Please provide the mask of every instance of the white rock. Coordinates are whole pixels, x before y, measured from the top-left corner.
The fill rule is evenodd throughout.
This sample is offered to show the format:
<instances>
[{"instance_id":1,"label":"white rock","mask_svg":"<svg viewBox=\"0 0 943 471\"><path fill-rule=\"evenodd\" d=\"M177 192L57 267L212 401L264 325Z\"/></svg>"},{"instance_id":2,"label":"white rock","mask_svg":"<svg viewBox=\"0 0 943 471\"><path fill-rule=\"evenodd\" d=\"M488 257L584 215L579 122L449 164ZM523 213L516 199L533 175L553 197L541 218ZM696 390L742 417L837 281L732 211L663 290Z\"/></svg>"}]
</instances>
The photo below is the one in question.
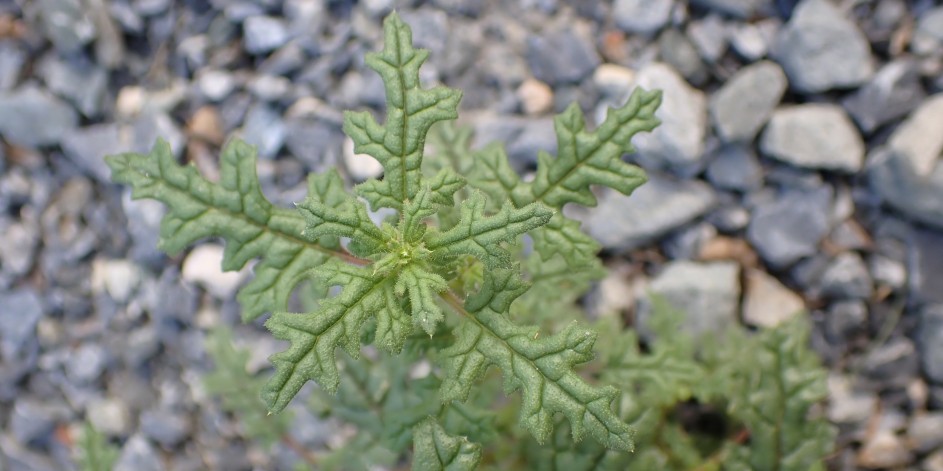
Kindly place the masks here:
<instances>
[{"instance_id":1,"label":"white rock","mask_svg":"<svg viewBox=\"0 0 943 471\"><path fill-rule=\"evenodd\" d=\"M599 66L594 72L593 77L593 81L599 90L604 94L611 96L626 96L632 87L635 77L635 71L626 67L619 65L606 63Z\"/></svg>"},{"instance_id":2,"label":"white rock","mask_svg":"<svg viewBox=\"0 0 943 471\"><path fill-rule=\"evenodd\" d=\"M707 102L703 92L690 86L671 66L663 63L652 63L640 70L636 77L635 84L649 90L661 89L663 93L663 102L655 114L662 122L652 133L639 133L632 139L640 154L660 160L670 165L682 165L694 163L703 158L707 125Z\"/></svg>"},{"instance_id":3,"label":"white rock","mask_svg":"<svg viewBox=\"0 0 943 471\"><path fill-rule=\"evenodd\" d=\"M521 103L523 111L528 115L536 115L545 113L552 108L554 95L550 87L546 84L533 78L529 78L523 82L518 88L516 93Z\"/></svg>"},{"instance_id":4,"label":"white rock","mask_svg":"<svg viewBox=\"0 0 943 471\"><path fill-rule=\"evenodd\" d=\"M710 98L710 112L720 137L728 142L734 141L751 142L769 119L775 108L779 103L787 87L787 78L779 65L769 61L763 61L743 68L732 77Z\"/></svg>"},{"instance_id":5,"label":"white rock","mask_svg":"<svg viewBox=\"0 0 943 471\"><path fill-rule=\"evenodd\" d=\"M203 244L194 248L187 256L183 263L182 279L188 282L200 284L211 294L220 299L231 299L247 274L247 269L239 272L224 272L221 268L224 250L223 246L212 244Z\"/></svg>"},{"instance_id":6,"label":"white rock","mask_svg":"<svg viewBox=\"0 0 943 471\"><path fill-rule=\"evenodd\" d=\"M345 137L343 147L343 152L345 167L352 178L357 181L363 181L372 178L378 178L383 172L383 168L380 162L368 154L356 154L354 151L354 141L349 137Z\"/></svg>"},{"instance_id":7,"label":"white rock","mask_svg":"<svg viewBox=\"0 0 943 471\"><path fill-rule=\"evenodd\" d=\"M98 258L92 262L92 268L91 287L94 292L106 291L115 301L122 302L127 301L140 280L141 273L137 265L127 260L107 260Z\"/></svg>"},{"instance_id":8,"label":"white rock","mask_svg":"<svg viewBox=\"0 0 943 471\"><path fill-rule=\"evenodd\" d=\"M851 120L840 106L828 104L805 104L779 108L773 114L761 138L760 146L763 153L773 158L799 167L839 171L851 173L859 171L863 164L865 150L863 140Z\"/></svg>"},{"instance_id":9,"label":"white rock","mask_svg":"<svg viewBox=\"0 0 943 471\"><path fill-rule=\"evenodd\" d=\"M746 282L746 290L743 311L743 317L745 322L751 325L762 327L773 327L791 318L805 310L805 304L801 297L784 286L775 278L764 271L755 269L747 271Z\"/></svg>"},{"instance_id":10,"label":"white rock","mask_svg":"<svg viewBox=\"0 0 943 471\"><path fill-rule=\"evenodd\" d=\"M920 176L928 176L933 170L943 152L943 92L929 98L917 109L897 128L889 139L888 143L891 148L907 156L908 160L916 174Z\"/></svg>"}]
</instances>

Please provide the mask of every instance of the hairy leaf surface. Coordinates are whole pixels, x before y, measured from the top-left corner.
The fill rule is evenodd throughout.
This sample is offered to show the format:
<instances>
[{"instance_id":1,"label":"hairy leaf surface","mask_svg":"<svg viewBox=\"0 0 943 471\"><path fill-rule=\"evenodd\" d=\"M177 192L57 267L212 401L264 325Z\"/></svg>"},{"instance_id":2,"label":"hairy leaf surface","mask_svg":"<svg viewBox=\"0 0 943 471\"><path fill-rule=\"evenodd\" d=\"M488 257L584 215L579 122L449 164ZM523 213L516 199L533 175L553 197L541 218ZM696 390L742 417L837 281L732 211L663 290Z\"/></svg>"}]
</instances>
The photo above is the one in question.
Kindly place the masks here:
<instances>
[{"instance_id":1,"label":"hairy leaf surface","mask_svg":"<svg viewBox=\"0 0 943 471\"><path fill-rule=\"evenodd\" d=\"M413 198L420 188L421 166L425 140L430 127L438 121L456 119L458 104L462 95L460 91L443 87L424 89L420 85L419 68L428 56L428 51L413 48L411 30L394 11L384 20L384 48L380 53L367 53L366 64L380 75L385 85L387 104L386 122L381 127L368 112L346 112L344 116L344 130L355 142L355 152L369 154L383 164L384 176L382 181L373 181L358 188L360 194L369 201L374 209L383 206L400 209L405 201Z\"/></svg>"},{"instance_id":2,"label":"hairy leaf surface","mask_svg":"<svg viewBox=\"0 0 943 471\"><path fill-rule=\"evenodd\" d=\"M290 294L308 269L324 262L333 251L317 244L302 235L305 225L303 218L296 211L275 207L263 197L256 173L256 152L254 147L237 140L230 141L222 152L219 183L213 183L200 176L193 165L182 166L177 163L166 141L159 140L149 154L127 153L106 157L114 181L131 185L134 199L149 198L164 202L169 210L161 222L160 248L170 254L176 254L200 239L216 236L224 238L227 242L222 265L223 270L239 270L254 257L262 260L254 268L255 278L239 291L238 298L243 307L243 320L253 320L264 313L285 309ZM308 188L318 185L320 181L316 176Z\"/></svg>"},{"instance_id":3,"label":"hairy leaf surface","mask_svg":"<svg viewBox=\"0 0 943 471\"><path fill-rule=\"evenodd\" d=\"M481 458L481 445L469 442L465 437L454 437L449 435L433 417L429 417L416 427L414 434L414 453L412 470L417 471L467 471L475 469Z\"/></svg>"},{"instance_id":4,"label":"hairy leaf surface","mask_svg":"<svg viewBox=\"0 0 943 471\"><path fill-rule=\"evenodd\" d=\"M533 204L520 208L515 208L507 201L497 213L489 216L485 215L486 200L481 193L475 193L461 205L461 219L456 226L444 232L428 233L425 238L426 246L438 255L473 255L490 267L507 267L510 263L510 254L501 244L512 240L518 236L544 224L552 217L553 212L547 208L537 204Z\"/></svg>"},{"instance_id":5,"label":"hairy leaf surface","mask_svg":"<svg viewBox=\"0 0 943 471\"><path fill-rule=\"evenodd\" d=\"M513 271L499 269L492 272L480 292L468 299L465 307L470 317L457 328L455 344L441 353L447 359L442 392L444 400L464 400L475 382L490 365L497 365L505 374L505 389L508 393L520 389L522 393L521 425L529 430L541 444L549 437L553 427L553 415L558 412L566 416L571 425L573 438L579 442L586 432L608 447L619 450L631 450L633 446L629 428L610 408L619 391L611 387L595 387L588 384L571 368L592 359L596 334L572 323L560 333L540 339L536 327L515 326L507 317L510 304L528 288Z\"/></svg>"}]
</instances>

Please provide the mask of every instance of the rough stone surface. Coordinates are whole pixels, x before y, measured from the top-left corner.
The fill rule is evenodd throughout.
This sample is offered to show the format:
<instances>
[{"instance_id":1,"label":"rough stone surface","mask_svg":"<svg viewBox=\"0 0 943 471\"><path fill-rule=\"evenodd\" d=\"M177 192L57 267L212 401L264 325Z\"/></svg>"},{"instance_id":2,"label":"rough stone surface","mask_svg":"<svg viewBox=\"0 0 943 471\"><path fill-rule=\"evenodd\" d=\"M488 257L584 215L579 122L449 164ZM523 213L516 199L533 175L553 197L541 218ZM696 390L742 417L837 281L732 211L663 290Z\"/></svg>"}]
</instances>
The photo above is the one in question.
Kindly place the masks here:
<instances>
[{"instance_id":1,"label":"rough stone surface","mask_svg":"<svg viewBox=\"0 0 943 471\"><path fill-rule=\"evenodd\" d=\"M939 384L943 382L943 304L927 305L921 310L918 337L918 345L921 351L922 366L924 373L931 382Z\"/></svg>"},{"instance_id":2,"label":"rough stone surface","mask_svg":"<svg viewBox=\"0 0 943 471\"><path fill-rule=\"evenodd\" d=\"M913 166L911 155L888 147L877 147L868 158L869 164L868 178L873 189L888 205L902 212L911 218L939 229L943 229L943 169L943 165L937 165L929 175L923 176L917 174Z\"/></svg>"},{"instance_id":3,"label":"rough stone surface","mask_svg":"<svg viewBox=\"0 0 943 471\"><path fill-rule=\"evenodd\" d=\"M717 201L715 195L709 186L696 182L675 181L650 173L650 180L628 197L612 192L602 199L599 205L585 221L585 229L606 248L622 250L629 250L640 247L673 230L709 211Z\"/></svg>"},{"instance_id":4,"label":"rough stone surface","mask_svg":"<svg viewBox=\"0 0 943 471\"><path fill-rule=\"evenodd\" d=\"M845 252L836 257L825 270L822 276L822 293L826 296L839 299L868 299L873 291L873 283L867 267L861 256L853 252Z\"/></svg>"},{"instance_id":5,"label":"rough stone surface","mask_svg":"<svg viewBox=\"0 0 943 471\"><path fill-rule=\"evenodd\" d=\"M791 19L777 36L771 52L774 59L782 65L793 89L805 93L820 92L835 88L846 88L860 85L869 79L874 70L867 39L856 25L852 22L829 0L803 0L794 11Z\"/></svg>"},{"instance_id":6,"label":"rough stone surface","mask_svg":"<svg viewBox=\"0 0 943 471\"><path fill-rule=\"evenodd\" d=\"M701 6L726 14L742 18L750 18L757 14L771 10L773 1L769 0L692 0L692 4Z\"/></svg>"},{"instance_id":7,"label":"rough stone surface","mask_svg":"<svg viewBox=\"0 0 943 471\"><path fill-rule=\"evenodd\" d=\"M856 172L862 167L864 158L864 144L853 124L840 106L823 104L807 104L780 108L774 112L762 136L760 146L764 154L787 163L800 167L849 172Z\"/></svg>"},{"instance_id":8,"label":"rough stone surface","mask_svg":"<svg viewBox=\"0 0 943 471\"><path fill-rule=\"evenodd\" d=\"M722 189L741 191L749 191L762 187L763 181L763 170L756 156L750 147L738 145L725 145L719 149L707 169L707 178L715 186Z\"/></svg>"},{"instance_id":9,"label":"rough stone surface","mask_svg":"<svg viewBox=\"0 0 943 471\"><path fill-rule=\"evenodd\" d=\"M937 167L943 153L943 133L939 132L940 124L943 120L943 92L931 97L918 107L911 116L896 129L888 141L888 146L906 157L911 167L918 176L927 177Z\"/></svg>"},{"instance_id":10,"label":"rough stone surface","mask_svg":"<svg viewBox=\"0 0 943 471\"><path fill-rule=\"evenodd\" d=\"M285 44L290 39L290 33L284 21L277 18L265 16L253 16L245 20L243 24L244 44L245 50L251 54L259 54L269 52Z\"/></svg>"},{"instance_id":11,"label":"rough stone surface","mask_svg":"<svg viewBox=\"0 0 943 471\"><path fill-rule=\"evenodd\" d=\"M707 115L706 100L703 93L687 84L681 76L667 64L653 63L640 70L635 77L636 85L649 90L661 89L663 93L663 101L655 115L663 122L651 133L640 133L632 140L640 154L647 158L654 159L661 164L670 166L691 164L700 160L704 152L704 137L706 133Z\"/></svg>"},{"instance_id":12,"label":"rough stone surface","mask_svg":"<svg viewBox=\"0 0 943 471\"><path fill-rule=\"evenodd\" d=\"M0 107L3 111L0 115L0 133L9 143L27 147L34 147L57 144L63 135L78 125L78 115L72 107L47 91L33 85L26 85L21 88L0 93Z\"/></svg>"},{"instance_id":13,"label":"rough stone surface","mask_svg":"<svg viewBox=\"0 0 943 471\"><path fill-rule=\"evenodd\" d=\"M687 317L682 328L695 335L711 332L718 333L737 322L738 303L740 295L739 268L735 262L725 262L701 263L685 261L675 261L666 265L663 270L652 282L650 286L651 292L662 296L675 308L685 313Z\"/></svg>"},{"instance_id":14,"label":"rough stone surface","mask_svg":"<svg viewBox=\"0 0 943 471\"><path fill-rule=\"evenodd\" d=\"M720 137L727 141L751 142L770 117L782 98L787 86L786 76L778 65L769 61L762 61L744 68L728 80L723 87L712 95L709 105L710 114Z\"/></svg>"},{"instance_id":15,"label":"rough stone surface","mask_svg":"<svg viewBox=\"0 0 943 471\"><path fill-rule=\"evenodd\" d=\"M43 308L42 301L38 293L28 288L21 289L4 293L0 292L0 304L3 308L4 315L0 316L0 350L6 358L11 358L29 343L35 339L35 329L38 321L43 314Z\"/></svg>"},{"instance_id":16,"label":"rough stone surface","mask_svg":"<svg viewBox=\"0 0 943 471\"><path fill-rule=\"evenodd\" d=\"M827 234L830 228L829 216L831 207L832 193L827 187L813 192L797 190L788 190L779 195L776 199L755 208L747 233L747 237L765 261L774 267L785 267L817 252L819 243Z\"/></svg>"}]
</instances>

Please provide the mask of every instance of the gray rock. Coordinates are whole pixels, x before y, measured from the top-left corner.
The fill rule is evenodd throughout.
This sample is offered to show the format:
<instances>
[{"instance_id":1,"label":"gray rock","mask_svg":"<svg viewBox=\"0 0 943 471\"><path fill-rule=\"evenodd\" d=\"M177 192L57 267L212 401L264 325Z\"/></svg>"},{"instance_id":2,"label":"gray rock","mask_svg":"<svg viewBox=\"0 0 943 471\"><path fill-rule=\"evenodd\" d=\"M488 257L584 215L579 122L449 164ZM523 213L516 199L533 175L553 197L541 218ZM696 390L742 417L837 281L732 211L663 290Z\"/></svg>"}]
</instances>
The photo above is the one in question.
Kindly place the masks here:
<instances>
[{"instance_id":1,"label":"gray rock","mask_svg":"<svg viewBox=\"0 0 943 471\"><path fill-rule=\"evenodd\" d=\"M783 285L774 277L761 270L752 269L747 272L745 294L743 302L743 320L750 325L767 328L771 328L805 312L805 302L799 295Z\"/></svg>"},{"instance_id":2,"label":"gray rock","mask_svg":"<svg viewBox=\"0 0 943 471\"><path fill-rule=\"evenodd\" d=\"M781 25L776 19L767 19L754 23L747 23L734 25L734 29L730 34L730 45L735 52L748 61L754 61L762 58L766 56Z\"/></svg>"},{"instance_id":3,"label":"gray rock","mask_svg":"<svg viewBox=\"0 0 943 471\"><path fill-rule=\"evenodd\" d=\"M691 3L706 8L729 15L744 19L752 18L762 13L772 10L772 0L692 0Z\"/></svg>"},{"instance_id":4,"label":"gray rock","mask_svg":"<svg viewBox=\"0 0 943 471\"><path fill-rule=\"evenodd\" d=\"M912 265L911 284L917 298L924 301L936 303L943 303L943 249L943 235L936 231L922 230L915 230L910 244Z\"/></svg>"},{"instance_id":5,"label":"gray rock","mask_svg":"<svg viewBox=\"0 0 943 471\"><path fill-rule=\"evenodd\" d=\"M94 117L100 114L103 108L108 81L108 74L106 70L87 60L74 59L70 60L62 60L53 55L48 55L39 65L38 72L50 90L66 98L86 117Z\"/></svg>"},{"instance_id":6,"label":"gray rock","mask_svg":"<svg viewBox=\"0 0 943 471\"><path fill-rule=\"evenodd\" d=\"M835 424L861 424L868 420L880 402L876 394L857 390L852 384L849 378L831 373L827 381L829 402L827 412L828 419Z\"/></svg>"},{"instance_id":7,"label":"gray rock","mask_svg":"<svg viewBox=\"0 0 943 471\"><path fill-rule=\"evenodd\" d=\"M919 315L919 328L917 332L917 339L921 355L921 361L924 373L930 382L939 384L943 383L943 304L929 304L922 308Z\"/></svg>"},{"instance_id":8,"label":"gray rock","mask_svg":"<svg viewBox=\"0 0 943 471\"><path fill-rule=\"evenodd\" d=\"M650 35L655 33L665 26L669 20L673 6L673 0L617 0L613 3L611 14L617 26L626 32Z\"/></svg>"},{"instance_id":9,"label":"gray rock","mask_svg":"<svg viewBox=\"0 0 943 471\"><path fill-rule=\"evenodd\" d=\"M168 142L175 157L181 155L186 143L186 138L177 125L167 113L154 111L144 113L131 124L131 139L127 142L130 150L136 152L149 153L159 138Z\"/></svg>"},{"instance_id":10,"label":"gray rock","mask_svg":"<svg viewBox=\"0 0 943 471\"><path fill-rule=\"evenodd\" d=\"M173 447L182 442L191 434L192 424L187 414L178 411L162 409L152 409L143 412L140 417L140 431L147 437L161 445L168 448Z\"/></svg>"},{"instance_id":11,"label":"gray rock","mask_svg":"<svg viewBox=\"0 0 943 471\"><path fill-rule=\"evenodd\" d=\"M281 118L280 114L270 107L262 104L257 104L250 108L247 114L241 131L242 137L246 142L255 145L258 149L258 156L263 159L273 159L281 149L284 143L286 131L284 123Z\"/></svg>"},{"instance_id":12,"label":"gray rock","mask_svg":"<svg viewBox=\"0 0 943 471\"><path fill-rule=\"evenodd\" d=\"M829 305L826 314L825 321L826 331L830 339L837 342L847 338L856 333L863 331L868 319L867 305L861 300L849 300L834 302Z\"/></svg>"},{"instance_id":13,"label":"gray rock","mask_svg":"<svg viewBox=\"0 0 943 471\"><path fill-rule=\"evenodd\" d=\"M165 468L161 460L153 446L147 439L140 435L133 435L124 445L121 450L119 457L114 467L114 471L161 471Z\"/></svg>"},{"instance_id":14,"label":"gray rock","mask_svg":"<svg viewBox=\"0 0 943 471\"><path fill-rule=\"evenodd\" d=\"M336 165L339 159L343 136L338 128L318 121L314 122L300 119L288 119L286 123L286 137L285 144L289 152L301 161L310 169L316 170L323 169L329 166Z\"/></svg>"},{"instance_id":15,"label":"gray rock","mask_svg":"<svg viewBox=\"0 0 943 471\"><path fill-rule=\"evenodd\" d=\"M27 397L21 397L16 400L11 410L9 428L19 443L28 446L47 441L52 433L56 424L57 416L61 415L48 405Z\"/></svg>"},{"instance_id":16,"label":"gray rock","mask_svg":"<svg viewBox=\"0 0 943 471\"><path fill-rule=\"evenodd\" d=\"M861 372L867 377L879 383L883 387L893 387L904 388L919 375L919 361L916 349L912 341L905 337L900 337L876 347L865 354L861 359Z\"/></svg>"},{"instance_id":17,"label":"gray rock","mask_svg":"<svg viewBox=\"0 0 943 471\"><path fill-rule=\"evenodd\" d=\"M913 38L912 43L912 49L919 54L924 55L930 55L938 51L943 44L943 6L930 10L919 16Z\"/></svg>"},{"instance_id":18,"label":"gray rock","mask_svg":"<svg viewBox=\"0 0 943 471\"><path fill-rule=\"evenodd\" d=\"M107 366L108 362L108 351L100 344L87 342L83 344L71 353L67 360L67 368L66 373L72 381L80 385L92 384L99 379Z\"/></svg>"},{"instance_id":19,"label":"gray rock","mask_svg":"<svg viewBox=\"0 0 943 471\"><path fill-rule=\"evenodd\" d=\"M126 140L121 139L119 125L112 123L106 124L98 124L71 130L62 137L61 146L66 156L81 169L101 183L109 183L111 173L103 157L132 150L128 147L132 144Z\"/></svg>"},{"instance_id":20,"label":"gray rock","mask_svg":"<svg viewBox=\"0 0 943 471\"><path fill-rule=\"evenodd\" d=\"M943 413L939 412L929 412L925 413L920 413L912 419L907 429L907 436L910 446L918 453L926 453L938 448L943 447Z\"/></svg>"},{"instance_id":21,"label":"gray rock","mask_svg":"<svg viewBox=\"0 0 943 471\"><path fill-rule=\"evenodd\" d=\"M227 97L235 88L237 84L235 77L227 71L206 68L199 71L195 80L197 87L203 95L203 96L212 101L220 101Z\"/></svg>"},{"instance_id":22,"label":"gray rock","mask_svg":"<svg viewBox=\"0 0 943 471\"><path fill-rule=\"evenodd\" d=\"M156 355L160 347L159 339L157 329L153 326L149 324L133 330L130 334L123 338L124 348L120 351L123 357L126 365L131 368L137 368Z\"/></svg>"},{"instance_id":23,"label":"gray rock","mask_svg":"<svg viewBox=\"0 0 943 471\"><path fill-rule=\"evenodd\" d=\"M750 143L770 118L775 108L780 102L787 87L787 79L781 68L775 62L763 61L743 68L727 81L710 99L709 108L711 116L720 137L728 142L734 141Z\"/></svg>"},{"instance_id":24,"label":"gray rock","mask_svg":"<svg viewBox=\"0 0 943 471\"><path fill-rule=\"evenodd\" d=\"M919 177L930 175L941 160L941 154L943 154L943 133L938 132L940 124L943 120L943 92L932 96L923 102L893 133L888 140L887 145L896 151L906 156L911 167Z\"/></svg>"},{"instance_id":25,"label":"gray rock","mask_svg":"<svg viewBox=\"0 0 943 471\"><path fill-rule=\"evenodd\" d=\"M717 14L710 14L703 19L690 22L686 30L686 34L692 41L702 58L709 63L714 63L718 61L726 51L728 44L728 34L722 19Z\"/></svg>"},{"instance_id":26,"label":"gray rock","mask_svg":"<svg viewBox=\"0 0 943 471\"><path fill-rule=\"evenodd\" d=\"M16 46L14 42L10 41L4 41L0 43L0 91L9 89L15 86L27 57L26 51Z\"/></svg>"},{"instance_id":27,"label":"gray rock","mask_svg":"<svg viewBox=\"0 0 943 471\"><path fill-rule=\"evenodd\" d=\"M251 16L243 21L243 33L244 47L247 52L251 54L262 54L270 52L278 48L288 42L290 38L290 32L285 22L278 18L266 16Z\"/></svg>"},{"instance_id":28,"label":"gray rock","mask_svg":"<svg viewBox=\"0 0 943 471\"><path fill-rule=\"evenodd\" d=\"M868 435L857 456L857 464L862 467L870 469L879 468L899 468L907 466L913 459L912 451L908 450L900 437L892 431L886 430L880 430L875 433Z\"/></svg>"},{"instance_id":29,"label":"gray rock","mask_svg":"<svg viewBox=\"0 0 943 471\"><path fill-rule=\"evenodd\" d=\"M4 110L0 115L0 132L8 143L32 148L58 143L63 135L77 126L78 116L75 110L65 102L35 85L27 84L16 89L0 93L0 109Z\"/></svg>"},{"instance_id":30,"label":"gray rock","mask_svg":"<svg viewBox=\"0 0 943 471\"><path fill-rule=\"evenodd\" d=\"M727 145L720 148L707 168L707 178L715 187L728 190L741 191L748 191L762 187L763 181L763 170L751 148L738 145Z\"/></svg>"},{"instance_id":31,"label":"gray rock","mask_svg":"<svg viewBox=\"0 0 943 471\"><path fill-rule=\"evenodd\" d=\"M824 272L821 279L822 289L822 294L833 299L868 299L873 292L873 284L868 269L860 255L854 252L845 252L837 256L829 265Z\"/></svg>"},{"instance_id":32,"label":"gray rock","mask_svg":"<svg viewBox=\"0 0 943 471\"><path fill-rule=\"evenodd\" d=\"M648 90L661 89L663 93L663 101L655 115L663 122L651 133L639 133L633 138L633 142L641 155L648 159L654 159L662 165L681 166L693 164L702 159L707 125L707 112L706 99L701 91L691 87L676 71L666 64L660 63L652 63L640 70L636 76L635 84Z\"/></svg>"},{"instance_id":33,"label":"gray rock","mask_svg":"<svg viewBox=\"0 0 943 471\"><path fill-rule=\"evenodd\" d=\"M658 38L659 53L662 61L674 68L691 83L697 85L701 84L707 80L709 73L695 46L685 34L675 29L666 29ZM632 82L628 80L627 84Z\"/></svg>"},{"instance_id":34,"label":"gray rock","mask_svg":"<svg viewBox=\"0 0 943 471\"><path fill-rule=\"evenodd\" d=\"M413 40L417 47L421 47L430 50L431 57L440 57L445 50L448 37L450 33L449 17L444 11L428 8L421 8L411 11L403 11L402 16L403 21L410 25L413 35ZM423 66L432 69L433 65L428 62Z\"/></svg>"},{"instance_id":35,"label":"gray rock","mask_svg":"<svg viewBox=\"0 0 943 471\"><path fill-rule=\"evenodd\" d=\"M830 89L854 87L867 81L874 72L869 43L863 33L829 0L803 0L794 11L791 19L778 34L771 51L772 56L780 63L790 80L790 86L799 92L808 93L822 92Z\"/></svg>"},{"instance_id":36,"label":"gray rock","mask_svg":"<svg viewBox=\"0 0 943 471\"><path fill-rule=\"evenodd\" d=\"M94 401L89 404L86 411L86 418L98 432L109 436L122 437L127 435L131 428L131 414L126 404L120 400L113 398L102 398Z\"/></svg>"},{"instance_id":37,"label":"gray rock","mask_svg":"<svg viewBox=\"0 0 943 471\"><path fill-rule=\"evenodd\" d=\"M903 288L907 278L907 271L905 265L900 261L878 254L874 254L869 259L869 267L871 275L875 283L880 285L884 285L896 290Z\"/></svg>"},{"instance_id":38,"label":"gray rock","mask_svg":"<svg viewBox=\"0 0 943 471\"><path fill-rule=\"evenodd\" d=\"M43 315L43 306L40 296L31 288L22 288L12 291L0 292L0 305L4 314L0 318L0 353L7 358L12 358L29 343L35 341L35 329L39 320Z\"/></svg>"},{"instance_id":39,"label":"gray rock","mask_svg":"<svg viewBox=\"0 0 943 471\"><path fill-rule=\"evenodd\" d=\"M574 29L566 29L528 37L526 57L534 77L552 86L580 82L591 74L600 63L600 59L593 43L585 34L580 34Z\"/></svg>"},{"instance_id":40,"label":"gray rock","mask_svg":"<svg viewBox=\"0 0 943 471\"><path fill-rule=\"evenodd\" d=\"M15 223L5 227L0 225L0 263L3 273L16 277L26 274L33 265L36 249L40 241L40 235L35 225L26 223Z\"/></svg>"},{"instance_id":41,"label":"gray rock","mask_svg":"<svg viewBox=\"0 0 943 471\"><path fill-rule=\"evenodd\" d=\"M870 133L879 127L908 113L918 106L926 95L920 82L918 64L912 60L904 58L887 63L873 76L871 80L844 100L843 105L861 129L866 133Z\"/></svg>"},{"instance_id":42,"label":"gray rock","mask_svg":"<svg viewBox=\"0 0 943 471\"><path fill-rule=\"evenodd\" d=\"M292 84L290 80L284 77L262 74L258 74L247 83L247 89L256 97L260 100L266 102L272 102L287 99L293 90Z\"/></svg>"},{"instance_id":43,"label":"gray rock","mask_svg":"<svg viewBox=\"0 0 943 471\"><path fill-rule=\"evenodd\" d=\"M902 212L910 218L943 230L943 165L936 165L935 169L927 176L918 175L912 165L910 155L887 147L880 147L875 149L869 157L869 183L876 193L890 206Z\"/></svg>"},{"instance_id":44,"label":"gray rock","mask_svg":"<svg viewBox=\"0 0 943 471\"><path fill-rule=\"evenodd\" d=\"M818 244L829 233L832 192L828 186L813 191L803 190L788 190L779 195L775 200L756 206L747 233L747 238L767 263L776 268L785 268L802 258L818 253Z\"/></svg>"},{"instance_id":45,"label":"gray rock","mask_svg":"<svg viewBox=\"0 0 943 471\"><path fill-rule=\"evenodd\" d=\"M640 247L708 212L716 203L716 195L709 185L692 181L674 181L653 173L647 183L638 189L629 197L614 192L608 193L600 200L599 206L591 211L589 216L584 218L586 231L608 249L631 250Z\"/></svg>"},{"instance_id":46,"label":"gray rock","mask_svg":"<svg viewBox=\"0 0 943 471\"><path fill-rule=\"evenodd\" d=\"M717 236L717 230L710 224L706 222L703 222L682 228L667 237L662 243L662 247L666 255L673 260L691 260L698 257L704 244Z\"/></svg>"},{"instance_id":47,"label":"gray rock","mask_svg":"<svg viewBox=\"0 0 943 471\"><path fill-rule=\"evenodd\" d=\"M739 274L739 265L735 262L698 263L687 261L675 261L667 264L659 275L651 283L649 292L663 296L674 308L685 313L686 319L680 328L691 334L720 333L730 326L736 325L740 293ZM640 310L640 322L646 326L651 310L643 303Z\"/></svg>"},{"instance_id":48,"label":"gray rock","mask_svg":"<svg viewBox=\"0 0 943 471\"><path fill-rule=\"evenodd\" d=\"M736 233L746 228L750 220L750 212L741 206L728 206L719 208L707 215L705 219L719 230L720 232L729 234Z\"/></svg>"},{"instance_id":49,"label":"gray rock","mask_svg":"<svg viewBox=\"0 0 943 471\"><path fill-rule=\"evenodd\" d=\"M58 51L64 55L80 50L96 36L96 27L89 14L89 9L79 0L38 0L37 9L40 14L41 26L45 35L54 45Z\"/></svg>"},{"instance_id":50,"label":"gray rock","mask_svg":"<svg viewBox=\"0 0 943 471\"><path fill-rule=\"evenodd\" d=\"M838 171L851 173L860 170L863 164L865 147L861 137L854 125L840 106L828 104L806 104L779 108L773 114L761 138L760 147L764 154L781 161L800 167Z\"/></svg>"}]
</instances>

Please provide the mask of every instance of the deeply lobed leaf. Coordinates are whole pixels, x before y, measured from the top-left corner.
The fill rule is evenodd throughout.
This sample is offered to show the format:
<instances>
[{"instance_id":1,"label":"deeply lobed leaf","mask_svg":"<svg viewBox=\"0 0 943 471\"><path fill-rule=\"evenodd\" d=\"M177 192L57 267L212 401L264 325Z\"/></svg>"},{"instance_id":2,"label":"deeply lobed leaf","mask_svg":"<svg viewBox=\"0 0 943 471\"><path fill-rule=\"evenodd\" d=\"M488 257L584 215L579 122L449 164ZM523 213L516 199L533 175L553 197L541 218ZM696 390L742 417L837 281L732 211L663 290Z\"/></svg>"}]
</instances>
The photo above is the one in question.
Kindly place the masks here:
<instances>
[{"instance_id":1,"label":"deeply lobed leaf","mask_svg":"<svg viewBox=\"0 0 943 471\"><path fill-rule=\"evenodd\" d=\"M573 366L593 359L592 348L597 335L572 323L561 332L547 338L538 338L537 328L514 325L507 317L510 304L528 288L513 271L497 269L488 277L481 291L467 300L465 307L469 317L455 331L456 339L454 344L441 353L446 360L442 394L444 400L465 400L472 386L490 365L498 366L505 374L505 389L508 393L520 389L522 393L521 425L532 433L538 442L545 443L553 428L553 415L561 412L571 424L573 440L580 441L586 432L609 448L630 451L633 447L630 429L610 407L619 392L611 387L595 387L588 384L572 370Z\"/></svg>"},{"instance_id":2,"label":"deeply lobed leaf","mask_svg":"<svg viewBox=\"0 0 943 471\"><path fill-rule=\"evenodd\" d=\"M424 244L438 256L471 255L477 257L490 268L508 267L510 263L510 254L501 244L512 240L518 236L547 223L553 215L553 211L538 204L531 204L521 208L514 208L508 201L493 215L485 215L486 200L481 193L476 193L461 204L461 219L454 227L444 232L427 233Z\"/></svg>"},{"instance_id":3,"label":"deeply lobed leaf","mask_svg":"<svg viewBox=\"0 0 943 471\"><path fill-rule=\"evenodd\" d=\"M223 270L240 270L250 259L262 259L254 268L255 278L239 291L238 298L243 307L243 320L253 320L264 313L285 309L292 291L309 268L323 263L333 251L303 237L304 220L297 212L273 206L262 194L256 174L256 152L254 147L237 140L230 141L222 151L219 183L213 183L200 176L193 165L182 166L177 163L167 142L159 140L149 154L127 153L105 157L114 181L132 186L132 198L149 198L164 202L168 210L161 223L160 248L171 254L176 254L200 239L217 236L227 241L222 264ZM330 181L312 177L308 188L317 188L324 182L330 187Z\"/></svg>"},{"instance_id":4,"label":"deeply lobed leaf","mask_svg":"<svg viewBox=\"0 0 943 471\"><path fill-rule=\"evenodd\" d=\"M420 188L421 166L425 140L430 127L438 121L456 119L458 104L462 95L460 91L443 87L422 89L419 78L419 68L428 56L428 51L413 48L411 30L394 11L384 20L384 48L380 53L367 53L366 64L380 75L384 83L387 100L386 124L380 126L368 112L346 112L344 116L344 131L355 142L355 152L369 154L383 164L384 176L382 181L374 180L358 187L359 194L368 200L374 209L381 207L401 209L404 202L413 198Z\"/></svg>"}]
</instances>

